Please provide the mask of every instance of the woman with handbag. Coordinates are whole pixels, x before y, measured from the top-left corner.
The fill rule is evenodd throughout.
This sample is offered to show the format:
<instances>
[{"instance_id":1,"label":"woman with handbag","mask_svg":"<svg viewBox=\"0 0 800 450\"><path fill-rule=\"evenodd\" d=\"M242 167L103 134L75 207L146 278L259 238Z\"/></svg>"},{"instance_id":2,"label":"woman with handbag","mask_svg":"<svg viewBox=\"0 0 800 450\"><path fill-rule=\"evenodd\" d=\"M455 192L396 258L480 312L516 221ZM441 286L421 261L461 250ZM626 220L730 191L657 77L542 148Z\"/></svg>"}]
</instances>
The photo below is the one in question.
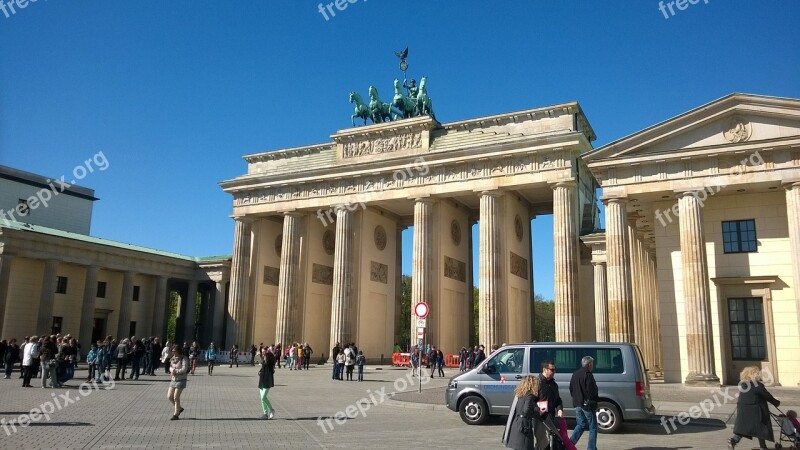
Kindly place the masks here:
<instances>
[{"instance_id":1,"label":"woman with handbag","mask_svg":"<svg viewBox=\"0 0 800 450\"><path fill-rule=\"evenodd\" d=\"M538 377L532 376L527 376L521 380L514 392L515 396L510 411L503 437L503 442L507 448L511 448L517 450L527 450L536 448L536 438L534 434L534 429L540 415L537 404L538 398L540 381Z\"/></svg>"},{"instance_id":2,"label":"woman with handbag","mask_svg":"<svg viewBox=\"0 0 800 450\"><path fill-rule=\"evenodd\" d=\"M261 368L259 372L259 388L262 406L263 415L259 418L264 419L274 419L274 409L269 401L268 396L269 391L274 385L274 373L276 358L272 351L267 350L265 354Z\"/></svg>"}]
</instances>

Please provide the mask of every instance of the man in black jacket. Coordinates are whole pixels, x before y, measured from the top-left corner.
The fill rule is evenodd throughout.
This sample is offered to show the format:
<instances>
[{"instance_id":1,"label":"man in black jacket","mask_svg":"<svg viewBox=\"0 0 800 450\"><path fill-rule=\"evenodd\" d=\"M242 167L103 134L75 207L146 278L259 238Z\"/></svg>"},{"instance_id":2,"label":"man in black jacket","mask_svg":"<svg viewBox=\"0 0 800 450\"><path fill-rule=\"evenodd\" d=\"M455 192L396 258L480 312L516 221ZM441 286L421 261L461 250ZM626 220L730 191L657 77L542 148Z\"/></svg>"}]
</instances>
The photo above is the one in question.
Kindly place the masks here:
<instances>
[{"instance_id":1,"label":"man in black jacket","mask_svg":"<svg viewBox=\"0 0 800 450\"><path fill-rule=\"evenodd\" d=\"M584 356L581 361L582 368L573 373L570 384L570 392L575 409L576 419L576 426L570 438L573 443L577 443L586 427L588 426L589 432L589 437L588 450L596 450L597 430L597 422L596 415L597 403L599 399L597 385L592 373L594 359L589 356Z\"/></svg>"}]
</instances>

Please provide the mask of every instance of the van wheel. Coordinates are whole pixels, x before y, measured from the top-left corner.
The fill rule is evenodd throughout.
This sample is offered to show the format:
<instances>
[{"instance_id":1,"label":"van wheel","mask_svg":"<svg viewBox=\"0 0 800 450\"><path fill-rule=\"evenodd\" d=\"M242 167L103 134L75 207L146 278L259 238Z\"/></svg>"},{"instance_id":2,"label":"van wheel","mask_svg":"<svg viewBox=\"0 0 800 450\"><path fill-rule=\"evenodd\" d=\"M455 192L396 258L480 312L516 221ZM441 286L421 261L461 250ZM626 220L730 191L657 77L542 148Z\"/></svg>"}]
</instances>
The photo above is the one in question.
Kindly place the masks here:
<instances>
[{"instance_id":1,"label":"van wheel","mask_svg":"<svg viewBox=\"0 0 800 450\"><path fill-rule=\"evenodd\" d=\"M611 434L618 431L622 424L622 416L619 409L615 404L608 402L599 402L597 411L596 412L598 432L606 434Z\"/></svg>"},{"instance_id":2,"label":"van wheel","mask_svg":"<svg viewBox=\"0 0 800 450\"><path fill-rule=\"evenodd\" d=\"M469 396L462 400L459 406L459 410L460 416L464 422L470 425L479 425L484 424L487 420L489 415L486 403L483 399L477 396Z\"/></svg>"}]
</instances>

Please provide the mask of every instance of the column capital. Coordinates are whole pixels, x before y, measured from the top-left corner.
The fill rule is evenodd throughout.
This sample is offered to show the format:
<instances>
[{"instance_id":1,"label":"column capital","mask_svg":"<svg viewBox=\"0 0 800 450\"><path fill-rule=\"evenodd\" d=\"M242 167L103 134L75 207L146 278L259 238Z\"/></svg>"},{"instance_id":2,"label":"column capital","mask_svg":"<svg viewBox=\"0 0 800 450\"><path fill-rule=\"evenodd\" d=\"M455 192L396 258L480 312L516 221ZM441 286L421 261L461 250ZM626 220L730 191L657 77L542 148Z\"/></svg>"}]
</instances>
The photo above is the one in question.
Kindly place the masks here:
<instances>
[{"instance_id":1,"label":"column capital","mask_svg":"<svg viewBox=\"0 0 800 450\"><path fill-rule=\"evenodd\" d=\"M674 190L673 192L679 200L680 199L689 196L697 197L696 193L702 192L706 192L706 196L709 193L703 188L698 188L696 189L688 189Z\"/></svg>"},{"instance_id":2,"label":"column capital","mask_svg":"<svg viewBox=\"0 0 800 450\"><path fill-rule=\"evenodd\" d=\"M233 218L235 222L239 222L247 224L252 224L255 220L254 218L247 216L233 216Z\"/></svg>"},{"instance_id":3,"label":"column capital","mask_svg":"<svg viewBox=\"0 0 800 450\"><path fill-rule=\"evenodd\" d=\"M626 196L616 196L618 195L613 196L601 195L600 198L601 202L605 205L607 205L611 203L626 206L629 200Z\"/></svg>"},{"instance_id":4,"label":"column capital","mask_svg":"<svg viewBox=\"0 0 800 450\"><path fill-rule=\"evenodd\" d=\"M560 180L562 181L550 182L548 183L551 189L555 189L561 187L572 188L577 186L577 182L574 180Z\"/></svg>"},{"instance_id":5,"label":"column capital","mask_svg":"<svg viewBox=\"0 0 800 450\"><path fill-rule=\"evenodd\" d=\"M415 203L426 203L433 204L437 202L437 199L434 198L429 196L424 196L426 197L416 197L412 198Z\"/></svg>"},{"instance_id":6,"label":"column capital","mask_svg":"<svg viewBox=\"0 0 800 450\"><path fill-rule=\"evenodd\" d=\"M800 188L800 180L787 180L782 183L782 186L785 190L790 191L796 188Z\"/></svg>"}]
</instances>

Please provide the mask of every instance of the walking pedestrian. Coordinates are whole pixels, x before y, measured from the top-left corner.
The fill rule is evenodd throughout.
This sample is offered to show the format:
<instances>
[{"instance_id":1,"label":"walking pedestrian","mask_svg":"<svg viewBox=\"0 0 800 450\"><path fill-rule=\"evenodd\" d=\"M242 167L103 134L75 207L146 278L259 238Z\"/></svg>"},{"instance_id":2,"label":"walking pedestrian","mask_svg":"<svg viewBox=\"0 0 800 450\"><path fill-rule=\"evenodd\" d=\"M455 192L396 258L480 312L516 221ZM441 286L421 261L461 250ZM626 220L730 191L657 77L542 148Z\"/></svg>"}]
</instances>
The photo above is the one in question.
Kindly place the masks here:
<instances>
[{"instance_id":1,"label":"walking pedestrian","mask_svg":"<svg viewBox=\"0 0 800 450\"><path fill-rule=\"evenodd\" d=\"M239 366L239 357L238 352L239 354L238 345L234 344L230 351L229 355L230 359L230 363L229 368L232 368L234 363L235 363L238 369Z\"/></svg>"},{"instance_id":2,"label":"walking pedestrian","mask_svg":"<svg viewBox=\"0 0 800 450\"><path fill-rule=\"evenodd\" d=\"M358 367L358 381L361 382L363 381L364 368L365 362L365 358L363 354L363 351L359 351L359 353L356 359L356 364Z\"/></svg>"},{"instance_id":3,"label":"walking pedestrian","mask_svg":"<svg viewBox=\"0 0 800 450\"><path fill-rule=\"evenodd\" d=\"M259 372L259 388L263 414L260 419L274 419L274 410L268 398L269 391L274 385L274 368L276 359L272 352L266 351L264 357L264 361Z\"/></svg>"},{"instance_id":4,"label":"walking pedestrian","mask_svg":"<svg viewBox=\"0 0 800 450\"><path fill-rule=\"evenodd\" d=\"M208 363L208 374L212 376L217 354L215 345L212 341L205 353L205 358Z\"/></svg>"},{"instance_id":5,"label":"walking pedestrian","mask_svg":"<svg viewBox=\"0 0 800 450\"><path fill-rule=\"evenodd\" d=\"M164 367L165 374L169 374L170 365L169 362L171 357L171 353L172 343L168 340L167 340L162 350L161 355L161 361Z\"/></svg>"},{"instance_id":6,"label":"walking pedestrian","mask_svg":"<svg viewBox=\"0 0 800 450\"><path fill-rule=\"evenodd\" d=\"M534 432L539 421L540 411L537 406L540 383L540 378L533 376L527 376L519 383L514 392L514 398L510 410L502 441L506 447L518 450L528 450L541 447L537 441L537 437Z\"/></svg>"},{"instance_id":7,"label":"walking pedestrian","mask_svg":"<svg viewBox=\"0 0 800 450\"><path fill-rule=\"evenodd\" d=\"M599 399L597 385L592 372L594 368L594 359L590 356L584 356L581 361L582 367L573 373L569 388L575 410L576 420L577 422L572 434L569 439L576 445L579 440L584 430L588 426L589 434L589 438L587 450L597 450L596 444L597 440L597 423L596 412Z\"/></svg>"},{"instance_id":8,"label":"walking pedestrian","mask_svg":"<svg viewBox=\"0 0 800 450\"><path fill-rule=\"evenodd\" d=\"M174 345L171 351L173 356L170 360L170 368L171 380L168 391L168 399L173 406L173 417L169 420L178 420L180 415L184 410L180 403L181 392L187 387L187 374L189 370L189 363L188 358L184 355L181 346Z\"/></svg>"},{"instance_id":9,"label":"walking pedestrian","mask_svg":"<svg viewBox=\"0 0 800 450\"><path fill-rule=\"evenodd\" d=\"M739 395L737 402L737 415L734 430L734 434L727 442L729 449L734 449L744 436L749 439L758 439L760 450L767 450L766 441L775 441L770 419L770 415L767 403L771 403L777 408L781 403L769 393L763 383L761 369L756 366L749 366L744 368L740 374Z\"/></svg>"}]
</instances>

